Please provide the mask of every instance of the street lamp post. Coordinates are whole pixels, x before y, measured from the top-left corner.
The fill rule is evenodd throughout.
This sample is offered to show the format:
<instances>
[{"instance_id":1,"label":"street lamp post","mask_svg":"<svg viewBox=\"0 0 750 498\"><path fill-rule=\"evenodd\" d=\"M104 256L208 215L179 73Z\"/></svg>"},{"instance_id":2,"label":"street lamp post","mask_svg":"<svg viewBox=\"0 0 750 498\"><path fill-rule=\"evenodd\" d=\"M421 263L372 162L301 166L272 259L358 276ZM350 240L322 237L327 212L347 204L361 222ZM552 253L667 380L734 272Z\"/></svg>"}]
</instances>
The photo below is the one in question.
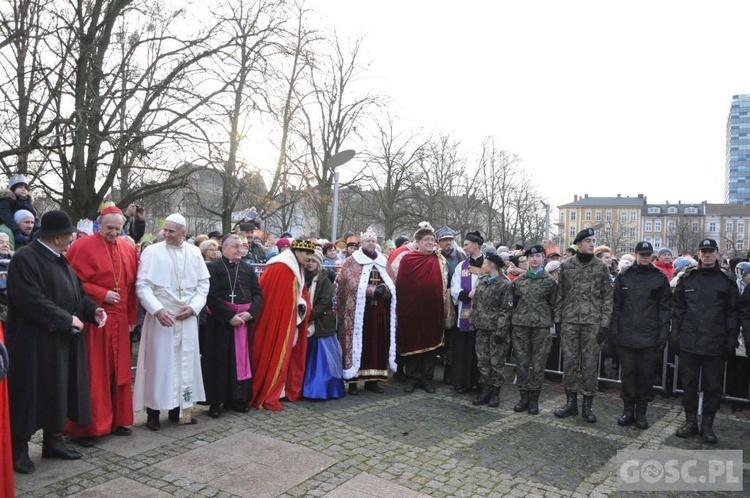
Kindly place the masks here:
<instances>
[{"instance_id":1,"label":"street lamp post","mask_svg":"<svg viewBox=\"0 0 750 498\"><path fill-rule=\"evenodd\" d=\"M331 237L331 243L336 240L338 212L339 177L339 172L335 170L335 168L344 164L353 158L357 151L350 149L336 153L327 160L327 166L332 169L334 169L334 181L333 204L332 218Z\"/></svg>"}]
</instances>

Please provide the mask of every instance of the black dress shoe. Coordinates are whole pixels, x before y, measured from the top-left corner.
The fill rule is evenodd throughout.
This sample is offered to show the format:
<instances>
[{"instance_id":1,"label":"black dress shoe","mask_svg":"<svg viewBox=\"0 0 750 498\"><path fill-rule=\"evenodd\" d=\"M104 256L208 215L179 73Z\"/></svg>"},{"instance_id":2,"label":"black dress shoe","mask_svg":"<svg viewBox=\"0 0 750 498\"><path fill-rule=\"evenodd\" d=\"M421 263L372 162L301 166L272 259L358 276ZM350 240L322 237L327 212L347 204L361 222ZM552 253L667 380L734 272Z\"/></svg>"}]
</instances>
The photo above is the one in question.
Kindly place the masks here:
<instances>
[{"instance_id":1,"label":"black dress shoe","mask_svg":"<svg viewBox=\"0 0 750 498\"><path fill-rule=\"evenodd\" d=\"M348 391L347 391L349 395L358 395L359 393L357 383L351 382L348 387Z\"/></svg>"},{"instance_id":2,"label":"black dress shoe","mask_svg":"<svg viewBox=\"0 0 750 498\"><path fill-rule=\"evenodd\" d=\"M112 432L113 435L122 436L128 436L132 435L132 431L130 428L123 426L119 426L113 431Z\"/></svg>"},{"instance_id":3,"label":"black dress shoe","mask_svg":"<svg viewBox=\"0 0 750 498\"><path fill-rule=\"evenodd\" d=\"M219 404L211 404L209 409L208 411L208 415L212 418L217 418L220 416L221 412L221 405Z\"/></svg>"},{"instance_id":4,"label":"black dress shoe","mask_svg":"<svg viewBox=\"0 0 750 498\"><path fill-rule=\"evenodd\" d=\"M385 390L380 386L379 385L377 381L366 381L364 389L367 391L376 393L381 394L385 392Z\"/></svg>"},{"instance_id":5,"label":"black dress shoe","mask_svg":"<svg viewBox=\"0 0 750 498\"><path fill-rule=\"evenodd\" d=\"M418 381L414 379L407 379L407 380L406 384L404 388L404 392L409 393L413 393L418 383Z\"/></svg>"},{"instance_id":6,"label":"black dress shoe","mask_svg":"<svg viewBox=\"0 0 750 498\"><path fill-rule=\"evenodd\" d=\"M12 440L12 454L14 471L21 474L32 474L35 470L35 465L30 459L28 453L28 442L24 441Z\"/></svg>"},{"instance_id":7,"label":"black dress shoe","mask_svg":"<svg viewBox=\"0 0 750 498\"><path fill-rule=\"evenodd\" d=\"M69 449L63 445L61 434L54 434L56 435L49 436L43 440L42 458L53 458L67 460L76 460L82 458L82 454L77 451Z\"/></svg>"},{"instance_id":8,"label":"black dress shoe","mask_svg":"<svg viewBox=\"0 0 750 498\"><path fill-rule=\"evenodd\" d=\"M436 393L436 389L434 387L432 380L427 379L429 380L421 380L420 382L421 386L425 392L432 394Z\"/></svg>"},{"instance_id":9,"label":"black dress shoe","mask_svg":"<svg viewBox=\"0 0 750 498\"><path fill-rule=\"evenodd\" d=\"M78 446L85 447L92 447L94 444L94 437L90 436L81 436L83 437L79 437L73 438L73 440Z\"/></svg>"},{"instance_id":10,"label":"black dress shoe","mask_svg":"<svg viewBox=\"0 0 750 498\"><path fill-rule=\"evenodd\" d=\"M463 386L456 389L456 392L460 394L465 394L469 392L469 388L467 387L463 387Z\"/></svg>"},{"instance_id":11,"label":"black dress shoe","mask_svg":"<svg viewBox=\"0 0 750 498\"><path fill-rule=\"evenodd\" d=\"M179 420L180 409L181 408L177 407L168 411L168 419L173 422L178 422Z\"/></svg>"},{"instance_id":12,"label":"black dress shoe","mask_svg":"<svg viewBox=\"0 0 750 498\"><path fill-rule=\"evenodd\" d=\"M146 426L149 430L156 431L160 430L160 423L159 419L160 411L147 408L147 419Z\"/></svg>"},{"instance_id":13,"label":"black dress shoe","mask_svg":"<svg viewBox=\"0 0 750 498\"><path fill-rule=\"evenodd\" d=\"M229 409L235 412L240 413L248 413L250 410L250 408L246 402L236 401L234 402L233 402L229 405Z\"/></svg>"}]
</instances>

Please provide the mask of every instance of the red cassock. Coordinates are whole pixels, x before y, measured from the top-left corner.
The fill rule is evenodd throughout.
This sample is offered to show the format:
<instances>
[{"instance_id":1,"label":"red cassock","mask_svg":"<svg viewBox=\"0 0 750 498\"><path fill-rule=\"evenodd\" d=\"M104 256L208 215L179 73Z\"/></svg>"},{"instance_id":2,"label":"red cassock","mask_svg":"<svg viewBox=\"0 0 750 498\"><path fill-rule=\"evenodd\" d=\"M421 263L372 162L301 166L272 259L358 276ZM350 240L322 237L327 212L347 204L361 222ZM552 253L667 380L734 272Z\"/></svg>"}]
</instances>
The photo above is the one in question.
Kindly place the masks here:
<instances>
[{"instance_id":1,"label":"red cassock","mask_svg":"<svg viewBox=\"0 0 750 498\"><path fill-rule=\"evenodd\" d=\"M65 252L69 262L83 283L85 291L96 304L104 308L108 318L104 329L85 324L85 335L90 382L90 392L92 423L86 426L80 426L73 421L67 420L64 434L71 436L99 436L111 433L116 427L133 425L133 407L131 381L131 349L129 325L137 323L137 299L135 291L135 282L137 270L137 256L134 248L119 237L114 245L108 242L98 233L78 240ZM103 303L106 293L118 288L121 299L117 304Z\"/></svg>"},{"instance_id":2,"label":"red cassock","mask_svg":"<svg viewBox=\"0 0 750 498\"><path fill-rule=\"evenodd\" d=\"M253 373L253 397L249 406L276 411L283 410L279 400L283 391L290 401L296 401L301 395L304 376L307 339L307 330L310 305L307 291L303 286L303 297L306 302L308 312L301 324L297 326L299 283L292 271L286 264L270 264L264 271L259 280L263 295L263 302L259 318L255 325L251 351L251 362ZM292 345L297 334L296 345Z\"/></svg>"},{"instance_id":3,"label":"red cassock","mask_svg":"<svg viewBox=\"0 0 750 498\"><path fill-rule=\"evenodd\" d=\"M7 378L0 380L0 498L9 498L14 496L14 482L11 439L10 430ZM5 343L4 332L0 324L0 342Z\"/></svg>"}]
</instances>

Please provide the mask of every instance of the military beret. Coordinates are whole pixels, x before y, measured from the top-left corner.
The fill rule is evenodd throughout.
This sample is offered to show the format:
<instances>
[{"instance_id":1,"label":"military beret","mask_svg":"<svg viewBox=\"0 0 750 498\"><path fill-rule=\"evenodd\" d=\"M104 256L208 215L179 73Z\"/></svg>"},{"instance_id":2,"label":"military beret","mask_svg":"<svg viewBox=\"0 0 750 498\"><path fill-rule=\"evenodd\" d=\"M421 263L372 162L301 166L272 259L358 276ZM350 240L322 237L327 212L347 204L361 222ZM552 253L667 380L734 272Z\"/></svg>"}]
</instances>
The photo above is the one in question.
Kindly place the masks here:
<instances>
[{"instance_id":1,"label":"military beret","mask_svg":"<svg viewBox=\"0 0 750 498\"><path fill-rule=\"evenodd\" d=\"M576 236L573 242L575 244L587 238L596 236L595 235L595 231L591 228L586 228L579 232Z\"/></svg>"},{"instance_id":2,"label":"military beret","mask_svg":"<svg viewBox=\"0 0 750 498\"><path fill-rule=\"evenodd\" d=\"M524 254L527 257L534 254L540 254L544 255L545 254L545 250L543 246L537 244L532 246L525 251Z\"/></svg>"}]
</instances>

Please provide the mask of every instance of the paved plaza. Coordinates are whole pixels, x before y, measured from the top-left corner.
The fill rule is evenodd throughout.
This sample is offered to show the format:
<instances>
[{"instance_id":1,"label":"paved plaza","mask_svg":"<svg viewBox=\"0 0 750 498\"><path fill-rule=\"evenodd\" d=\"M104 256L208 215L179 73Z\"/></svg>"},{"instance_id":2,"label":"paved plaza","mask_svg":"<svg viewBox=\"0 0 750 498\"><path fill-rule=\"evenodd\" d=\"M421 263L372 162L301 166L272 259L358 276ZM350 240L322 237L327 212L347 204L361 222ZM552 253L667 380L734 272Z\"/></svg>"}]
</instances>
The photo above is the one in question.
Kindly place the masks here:
<instances>
[{"instance_id":1,"label":"paved plaza","mask_svg":"<svg viewBox=\"0 0 750 498\"><path fill-rule=\"evenodd\" d=\"M618 492L615 456L619 449L706 449L698 438L683 440L673 434L683 420L679 399L658 397L649 412L650 428L621 427L616 424L622 406L616 390L608 391L597 397L593 406L600 422L588 425L580 416L557 420L551 411L565 400L560 383L548 381L541 396L541 415L516 414L511 409L518 399L516 386L506 385L501 392L501 405L498 409L471 406L473 395L460 395L439 383L437 394L428 394L420 390L405 395L399 382L390 381L383 395L360 391L360 395L323 402L306 401L285 404L282 413L252 410L248 415L224 412L219 419L208 418L206 407L200 407L197 426L178 426L168 421L162 412L162 430L153 433L145 428L145 414L137 414L132 437L102 437L94 447L82 449L84 459L77 461L41 460L41 433L33 437L30 454L37 467L36 473L27 476L16 474L17 496L136 497L208 497L323 496L327 497L510 496L635 496L639 494ZM721 442L710 449L744 449L744 490L750 490L750 424L745 411L735 415L726 403L714 424Z\"/></svg>"}]
</instances>

